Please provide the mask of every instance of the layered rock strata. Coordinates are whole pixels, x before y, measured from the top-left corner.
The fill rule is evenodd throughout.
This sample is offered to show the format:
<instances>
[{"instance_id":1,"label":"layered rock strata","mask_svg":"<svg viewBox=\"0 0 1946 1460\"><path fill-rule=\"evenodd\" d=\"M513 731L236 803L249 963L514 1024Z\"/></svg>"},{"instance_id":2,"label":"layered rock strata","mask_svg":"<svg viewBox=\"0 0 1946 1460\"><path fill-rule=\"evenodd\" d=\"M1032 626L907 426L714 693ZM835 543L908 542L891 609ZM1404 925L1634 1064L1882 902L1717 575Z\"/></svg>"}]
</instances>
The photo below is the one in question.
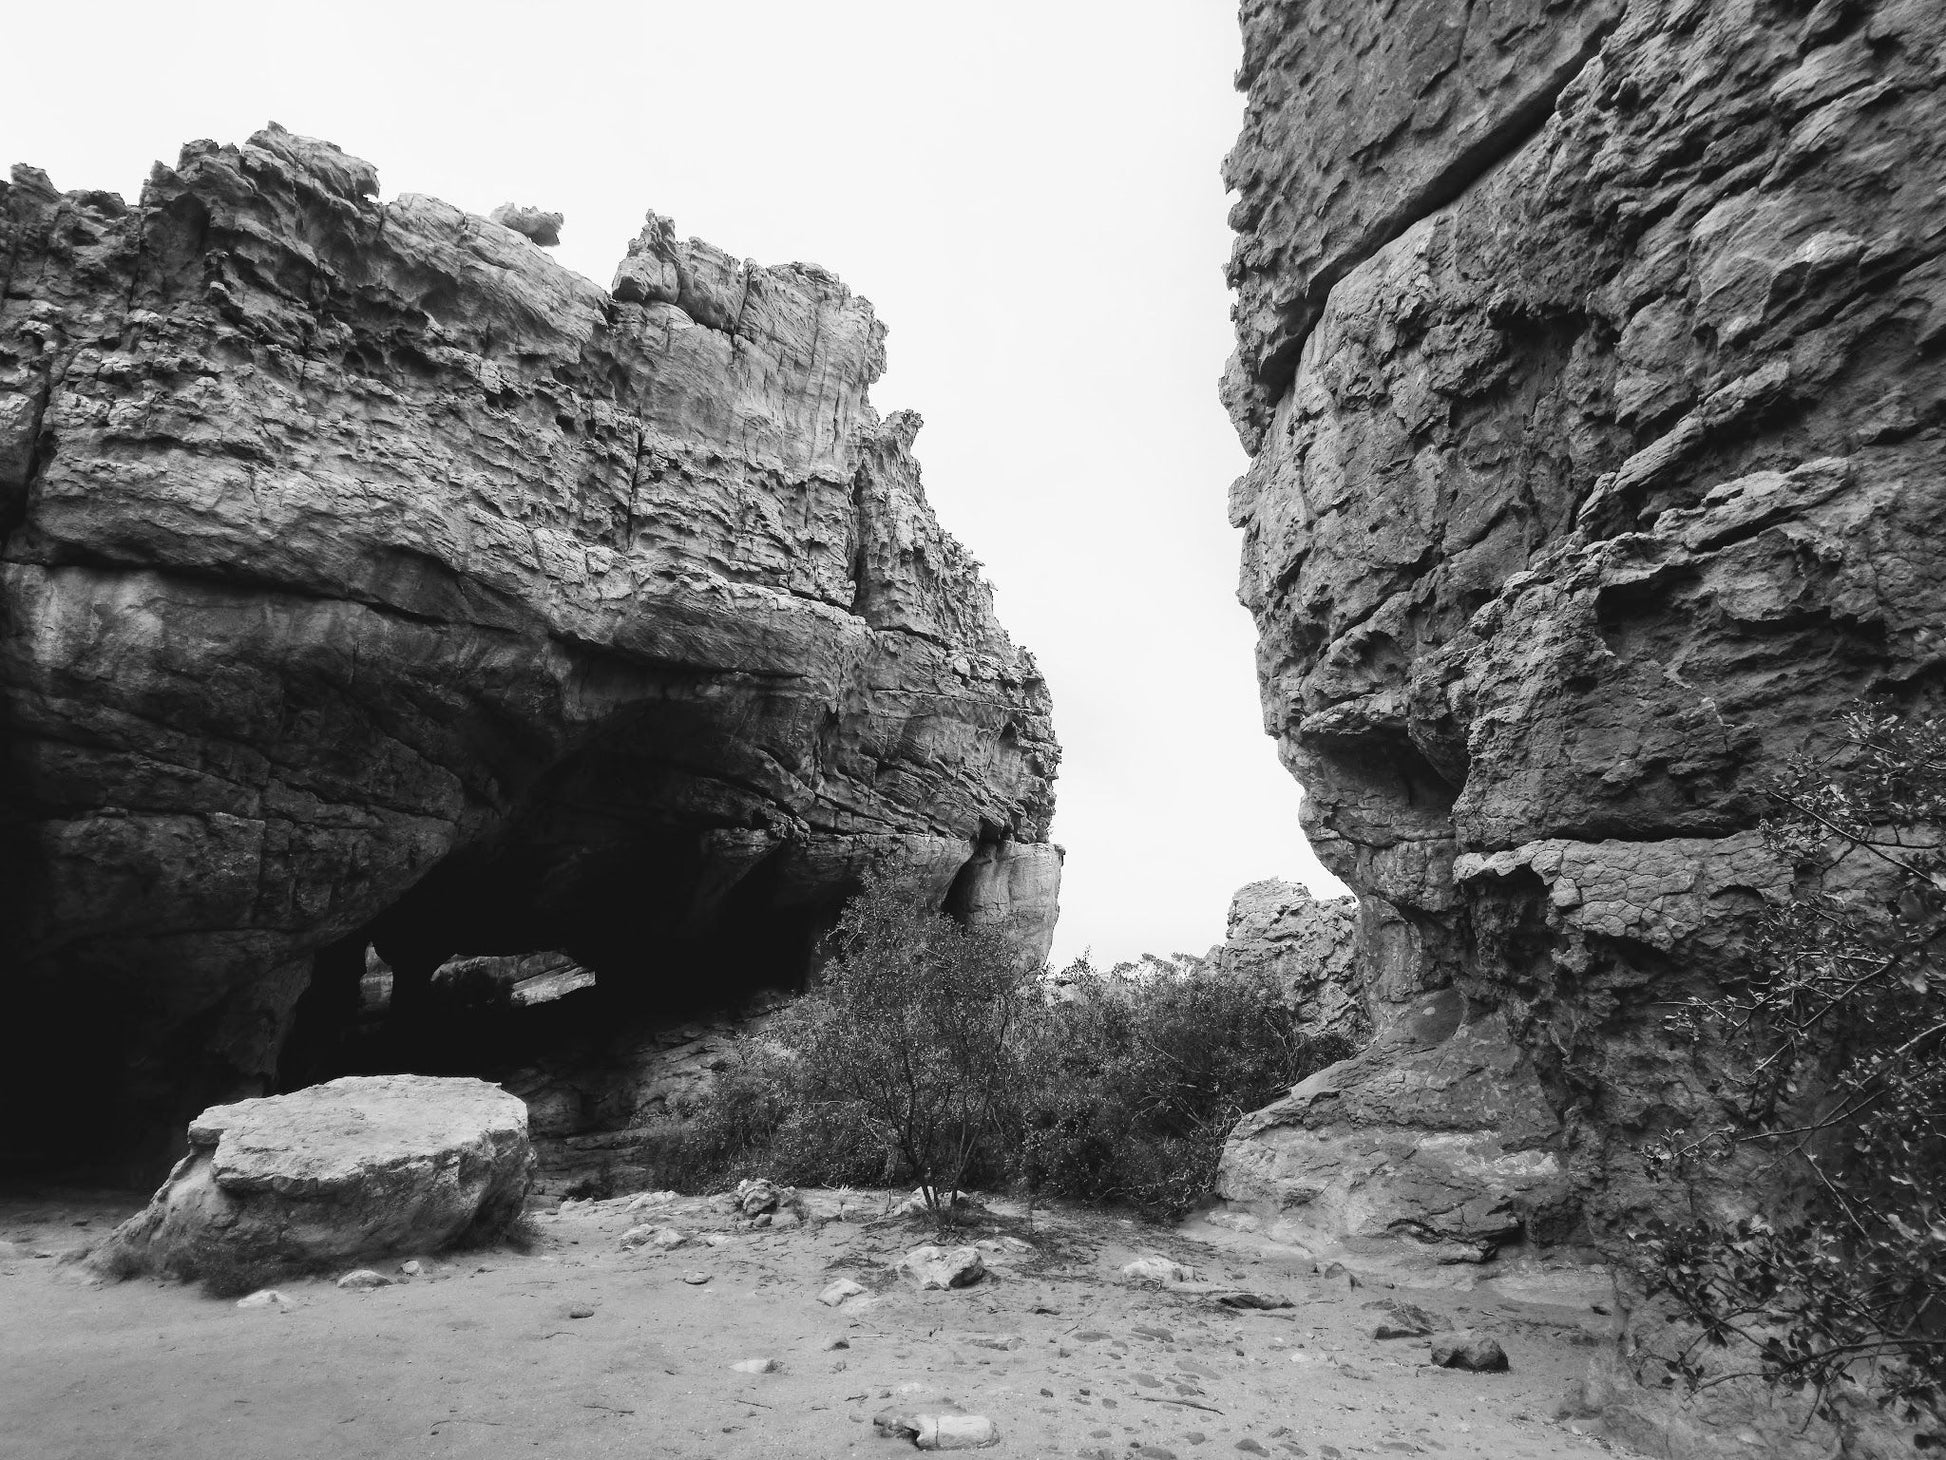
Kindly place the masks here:
<instances>
[{"instance_id":1,"label":"layered rock strata","mask_svg":"<svg viewBox=\"0 0 1946 1460\"><path fill-rule=\"evenodd\" d=\"M1383 1006L1452 984L1503 1024L1531 1062L1560 1128L1528 1137L1564 1159L1595 1234L1614 1234L1667 1197L1641 1180L1635 1143L1710 1110L1710 1073L1662 1032L1667 1006L1737 972L1749 913L1783 884L1757 837L1766 775L1863 695L1937 709L1946 647L1946 497L1938 487L1946 397L1946 90L1946 11L1917 0L1533 0L1466 6L1248 3L1243 7L1248 121L1233 156L1237 346L1224 392L1253 460L1230 502L1245 537L1241 595L1258 620L1265 723L1307 791L1307 827L1322 858L1361 898L1361 974Z\"/></svg>"},{"instance_id":2,"label":"layered rock strata","mask_svg":"<svg viewBox=\"0 0 1946 1460\"><path fill-rule=\"evenodd\" d=\"M409 1005L448 956L565 949L612 995L690 1004L801 972L812 942L867 866L889 862L966 915L1012 915L1041 950L1051 929L1060 857L1046 839L1057 753L1043 680L998 625L975 563L933 520L911 451L917 416L878 417L866 392L883 367L883 331L866 303L817 266L752 266L649 218L608 292L560 267L520 234L424 196L380 202L370 165L274 127L238 148L199 141L153 173L136 206L107 193L60 193L29 167L0 192L0 718L5 758L0 960L11 1018L0 1064L47 1120L20 1122L48 1150L86 1129L90 1144L270 1081L301 991L320 1038L355 1016L368 943L398 974L395 1006Z\"/></svg>"},{"instance_id":3,"label":"layered rock strata","mask_svg":"<svg viewBox=\"0 0 1946 1460\"><path fill-rule=\"evenodd\" d=\"M1573 5L1530 2L1487 9L1245 6L1249 122L1234 154L1238 346L1228 392L1254 459L1231 501L1245 540L1241 595L1258 619L1266 723L1307 792L1308 831L1328 865L1360 894L1362 975L1384 1004L1453 983L1506 1020L1567 1123L1561 1143L1604 1218L1653 1199L1633 1178L1632 1138L1685 1118L1707 1098L1685 1055L1661 1036L1661 1010L1735 966L1738 918L1780 884L1756 837L1765 774L1864 694L1935 703L1946 644L1946 498L1936 488L1946 393L1946 197L1945 15L1918 3L1778 5L1692 0ZM1357 81L1372 69L1395 78L1375 111Z\"/></svg>"}]
</instances>

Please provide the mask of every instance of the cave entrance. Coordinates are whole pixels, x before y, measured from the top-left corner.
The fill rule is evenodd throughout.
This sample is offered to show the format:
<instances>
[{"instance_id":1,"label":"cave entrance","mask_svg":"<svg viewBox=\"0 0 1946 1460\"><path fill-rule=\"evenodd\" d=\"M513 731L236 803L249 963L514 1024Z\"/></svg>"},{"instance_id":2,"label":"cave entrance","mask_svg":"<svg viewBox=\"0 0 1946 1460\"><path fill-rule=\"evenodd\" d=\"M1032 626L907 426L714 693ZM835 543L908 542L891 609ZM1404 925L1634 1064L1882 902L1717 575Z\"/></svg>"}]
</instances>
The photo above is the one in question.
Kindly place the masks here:
<instances>
[{"instance_id":1,"label":"cave entrance","mask_svg":"<svg viewBox=\"0 0 1946 1460\"><path fill-rule=\"evenodd\" d=\"M807 877L801 847L754 830L637 825L606 839L511 836L449 858L373 922L319 951L279 1057L277 1087L286 1091L345 1074L409 1073L476 1076L502 1085L528 1102L545 1187L565 1187L627 1146L627 1132L702 1097L734 1034L804 986L820 943L859 884L856 876L826 864Z\"/></svg>"}]
</instances>

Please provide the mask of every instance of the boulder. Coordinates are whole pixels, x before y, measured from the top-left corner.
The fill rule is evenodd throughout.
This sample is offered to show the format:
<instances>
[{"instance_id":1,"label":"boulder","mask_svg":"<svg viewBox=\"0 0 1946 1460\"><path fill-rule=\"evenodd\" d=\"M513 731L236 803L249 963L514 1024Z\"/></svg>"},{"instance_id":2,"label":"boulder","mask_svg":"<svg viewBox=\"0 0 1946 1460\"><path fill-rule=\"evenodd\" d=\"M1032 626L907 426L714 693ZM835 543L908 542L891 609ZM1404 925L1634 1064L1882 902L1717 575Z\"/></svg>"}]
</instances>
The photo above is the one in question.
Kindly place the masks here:
<instances>
[{"instance_id":1,"label":"boulder","mask_svg":"<svg viewBox=\"0 0 1946 1460\"><path fill-rule=\"evenodd\" d=\"M344 1078L287 1095L255 1099L205 1110L190 1127L190 1149L143 1212L123 1223L89 1259L98 1271L122 1277L145 1272L203 1281L216 1289L254 1286L269 1274L314 1271L355 1259L424 1251L502 1236L522 1217L531 1165L524 1106L505 1092L475 1079L399 1075ZM348 1273L339 1286L378 1286L391 1281L374 1270Z\"/></svg>"}]
</instances>

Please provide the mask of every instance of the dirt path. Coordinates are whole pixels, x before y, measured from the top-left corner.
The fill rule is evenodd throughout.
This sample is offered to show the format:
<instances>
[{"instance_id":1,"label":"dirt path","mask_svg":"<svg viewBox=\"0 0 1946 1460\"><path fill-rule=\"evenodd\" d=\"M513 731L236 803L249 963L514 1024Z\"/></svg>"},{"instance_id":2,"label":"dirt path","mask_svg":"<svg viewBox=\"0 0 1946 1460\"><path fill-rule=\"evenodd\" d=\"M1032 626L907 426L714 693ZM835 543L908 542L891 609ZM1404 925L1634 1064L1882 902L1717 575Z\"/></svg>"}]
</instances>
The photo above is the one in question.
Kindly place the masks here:
<instances>
[{"instance_id":1,"label":"dirt path","mask_svg":"<svg viewBox=\"0 0 1946 1460\"><path fill-rule=\"evenodd\" d=\"M1584 1369L1593 1335L1570 1312L1323 1279L1287 1259L1206 1246L1099 1215L1066 1211L1035 1226L1033 1254L991 1252L995 1278L959 1292L919 1292L887 1266L929 1233L902 1223L821 1219L882 1209L879 1197L815 1193L808 1226L740 1232L709 1199L683 1199L630 1213L622 1199L539 1216L535 1247L436 1259L415 1279L371 1292L343 1291L326 1279L281 1285L293 1306L247 1310L181 1286L142 1281L92 1288L55 1255L84 1245L137 1203L83 1198L0 1203L0 1360L0 1456L53 1460L294 1460L298 1457L892 1457L912 1447L877 1435L870 1419L888 1406L983 1413L1001 1428L995 1456L1320 1456L1419 1454L1487 1460L1593 1455L1612 1448L1551 1417L1570 1380ZM1510 1374L1473 1374L1430 1367L1426 1341L1374 1339L1381 1303L1401 1299L1494 1335L1512 1359ZM1121 1277L1123 1263L1157 1251L1197 1267L1201 1277L1292 1298L1294 1309L1242 1313ZM672 1253L621 1247L621 1233L646 1220L693 1235ZM835 1309L817 1294L843 1276L868 1289ZM746 1374L732 1364L775 1358L778 1372Z\"/></svg>"}]
</instances>

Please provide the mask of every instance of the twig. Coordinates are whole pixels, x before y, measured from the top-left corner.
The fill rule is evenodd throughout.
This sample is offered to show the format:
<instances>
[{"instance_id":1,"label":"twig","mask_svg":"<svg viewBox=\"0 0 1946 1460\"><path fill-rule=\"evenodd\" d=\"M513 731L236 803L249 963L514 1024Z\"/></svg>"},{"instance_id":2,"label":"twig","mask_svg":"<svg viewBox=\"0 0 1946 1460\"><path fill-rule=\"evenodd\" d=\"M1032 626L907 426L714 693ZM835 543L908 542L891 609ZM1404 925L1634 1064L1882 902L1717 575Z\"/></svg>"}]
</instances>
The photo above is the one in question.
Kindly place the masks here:
<instances>
[{"instance_id":1,"label":"twig","mask_svg":"<svg viewBox=\"0 0 1946 1460\"><path fill-rule=\"evenodd\" d=\"M1135 1395L1137 1400L1191 1408L1220 1415L1225 1413L1217 1407L1185 1399L1173 1399L1141 1395Z\"/></svg>"}]
</instances>

